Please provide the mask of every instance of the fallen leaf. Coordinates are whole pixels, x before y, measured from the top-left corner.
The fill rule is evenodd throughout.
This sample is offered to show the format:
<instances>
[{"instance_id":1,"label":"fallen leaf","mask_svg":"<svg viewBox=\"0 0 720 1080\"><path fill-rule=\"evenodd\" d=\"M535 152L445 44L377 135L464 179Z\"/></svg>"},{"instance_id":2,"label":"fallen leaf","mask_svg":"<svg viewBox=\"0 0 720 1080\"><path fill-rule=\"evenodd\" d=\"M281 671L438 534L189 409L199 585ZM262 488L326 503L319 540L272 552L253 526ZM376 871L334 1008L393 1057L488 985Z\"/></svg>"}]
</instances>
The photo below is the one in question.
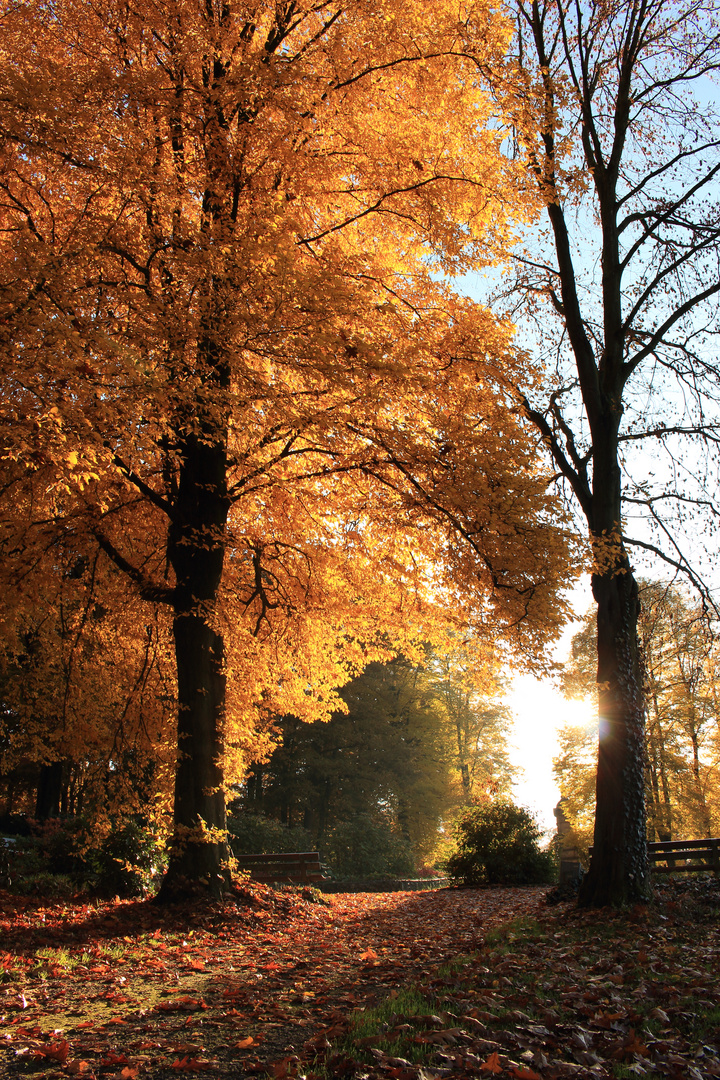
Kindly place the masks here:
<instances>
[{"instance_id":1,"label":"fallen leaf","mask_svg":"<svg viewBox=\"0 0 720 1080\"><path fill-rule=\"evenodd\" d=\"M93 1071L90 1063L84 1060L67 1060L65 1067L67 1072L71 1075L85 1075Z\"/></svg>"},{"instance_id":2,"label":"fallen leaf","mask_svg":"<svg viewBox=\"0 0 720 1080\"><path fill-rule=\"evenodd\" d=\"M67 1060L69 1053L69 1044L66 1040L62 1040L56 1043L52 1043L43 1049L43 1055L48 1058L63 1063Z\"/></svg>"},{"instance_id":3,"label":"fallen leaf","mask_svg":"<svg viewBox=\"0 0 720 1080\"><path fill-rule=\"evenodd\" d=\"M110 1067L118 1065L128 1065L128 1059L125 1054L120 1054L110 1051L101 1059L101 1067Z\"/></svg>"},{"instance_id":4,"label":"fallen leaf","mask_svg":"<svg viewBox=\"0 0 720 1080\"><path fill-rule=\"evenodd\" d=\"M480 1066L481 1071L492 1073L499 1073L503 1071L502 1065L500 1064L498 1052L496 1051L489 1055L489 1056Z\"/></svg>"}]
</instances>

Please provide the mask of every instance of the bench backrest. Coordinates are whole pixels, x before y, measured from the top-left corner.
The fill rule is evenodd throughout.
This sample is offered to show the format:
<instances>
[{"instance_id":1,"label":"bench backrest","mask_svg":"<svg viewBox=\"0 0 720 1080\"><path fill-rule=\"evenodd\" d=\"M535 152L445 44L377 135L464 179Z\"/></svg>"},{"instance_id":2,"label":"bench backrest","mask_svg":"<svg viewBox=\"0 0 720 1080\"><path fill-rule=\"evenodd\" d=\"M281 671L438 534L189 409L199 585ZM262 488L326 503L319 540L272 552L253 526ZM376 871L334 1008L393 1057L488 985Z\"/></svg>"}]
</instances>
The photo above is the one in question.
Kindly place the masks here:
<instances>
[{"instance_id":1,"label":"bench backrest","mask_svg":"<svg viewBox=\"0 0 720 1080\"><path fill-rule=\"evenodd\" d=\"M289 882L310 883L324 880L325 876L321 865L319 852L312 852L240 855L236 857L238 867L249 871L252 879L261 882Z\"/></svg>"},{"instance_id":2,"label":"bench backrest","mask_svg":"<svg viewBox=\"0 0 720 1080\"><path fill-rule=\"evenodd\" d=\"M720 838L649 842L647 845L648 859L652 871L660 873L691 872L695 871L712 870L720 872ZM592 847L588 851L592 856Z\"/></svg>"}]
</instances>

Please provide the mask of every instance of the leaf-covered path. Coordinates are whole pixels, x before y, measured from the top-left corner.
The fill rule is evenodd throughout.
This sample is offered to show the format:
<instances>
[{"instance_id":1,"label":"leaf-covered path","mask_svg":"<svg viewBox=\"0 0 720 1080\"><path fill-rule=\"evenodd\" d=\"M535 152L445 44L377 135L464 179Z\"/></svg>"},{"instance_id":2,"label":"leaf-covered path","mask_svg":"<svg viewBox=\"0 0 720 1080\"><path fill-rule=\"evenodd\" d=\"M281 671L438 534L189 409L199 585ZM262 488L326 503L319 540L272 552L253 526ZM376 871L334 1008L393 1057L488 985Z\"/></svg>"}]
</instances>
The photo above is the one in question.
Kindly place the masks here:
<instances>
[{"instance_id":1,"label":"leaf-covered path","mask_svg":"<svg viewBox=\"0 0 720 1080\"><path fill-rule=\"evenodd\" d=\"M428 975L443 960L478 949L488 928L537 910L544 889L503 889L481 892L443 890L426 893L342 894L317 904L298 895L254 886L245 890L244 902L200 910L159 909L147 903L35 906L6 896L2 935L3 984L0 1010L8 1053L5 1069L47 1068L72 1075L158 1076L181 1067L201 1067L239 1077L299 1052L320 1026L407 983Z\"/></svg>"},{"instance_id":2,"label":"leaf-covered path","mask_svg":"<svg viewBox=\"0 0 720 1080\"><path fill-rule=\"evenodd\" d=\"M720 1077L720 886L711 878L666 884L651 905L623 913L580 912L569 904L547 907L543 888L339 895L322 904L300 893L248 887L236 905L163 910L140 902L40 907L7 897L2 922L0 1013L6 1047L0 1077L36 1074L47 1080L69 1077L165 1080L185 1074L243 1077L391 1080L538 1080L647 1077L693 1080Z\"/></svg>"}]
</instances>

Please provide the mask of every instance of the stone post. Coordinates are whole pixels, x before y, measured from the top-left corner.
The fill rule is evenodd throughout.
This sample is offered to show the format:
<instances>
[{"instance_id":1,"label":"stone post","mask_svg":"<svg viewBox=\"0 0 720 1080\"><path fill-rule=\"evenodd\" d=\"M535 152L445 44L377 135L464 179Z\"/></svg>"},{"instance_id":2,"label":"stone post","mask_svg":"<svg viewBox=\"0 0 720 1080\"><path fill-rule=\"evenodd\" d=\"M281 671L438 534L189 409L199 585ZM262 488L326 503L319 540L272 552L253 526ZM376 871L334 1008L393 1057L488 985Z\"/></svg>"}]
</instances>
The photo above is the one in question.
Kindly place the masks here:
<instances>
[{"instance_id":1,"label":"stone post","mask_svg":"<svg viewBox=\"0 0 720 1080\"><path fill-rule=\"evenodd\" d=\"M565 800L561 798L554 811L557 823L557 831L560 861L559 874L559 881L560 885L570 881L576 881L580 876L581 870L574 832L570 823L565 816L562 804Z\"/></svg>"}]
</instances>

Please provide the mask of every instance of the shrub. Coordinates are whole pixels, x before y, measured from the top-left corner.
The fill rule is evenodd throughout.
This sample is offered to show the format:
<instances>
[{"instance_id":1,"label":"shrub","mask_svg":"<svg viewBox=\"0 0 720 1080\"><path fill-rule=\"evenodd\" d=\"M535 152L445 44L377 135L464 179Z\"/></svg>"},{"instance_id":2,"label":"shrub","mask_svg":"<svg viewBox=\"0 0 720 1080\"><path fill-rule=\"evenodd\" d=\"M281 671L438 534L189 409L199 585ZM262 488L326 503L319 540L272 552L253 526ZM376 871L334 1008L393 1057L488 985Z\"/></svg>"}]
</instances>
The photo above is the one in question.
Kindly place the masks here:
<instances>
[{"instance_id":1,"label":"shrub","mask_svg":"<svg viewBox=\"0 0 720 1080\"><path fill-rule=\"evenodd\" d=\"M29 895L41 893L68 895L72 891L90 892L100 895L130 897L148 892L163 868L165 858L161 842L142 818L129 818L115 822L110 832L102 839L93 840L93 828L84 818L53 819L34 826L34 835L20 839L8 856L8 876L12 891Z\"/></svg>"},{"instance_id":2,"label":"shrub","mask_svg":"<svg viewBox=\"0 0 720 1080\"><path fill-rule=\"evenodd\" d=\"M455 883L467 886L536 884L553 881L555 873L555 861L552 851L541 851L538 844L542 832L529 811L508 801L495 801L485 804L468 807L461 814L455 826L456 849L447 862L447 871Z\"/></svg>"},{"instance_id":3,"label":"shrub","mask_svg":"<svg viewBox=\"0 0 720 1080\"><path fill-rule=\"evenodd\" d=\"M132 817L115 825L99 847L90 849L87 854L88 881L96 892L104 896L114 896L129 897L142 895L152 890L164 870L167 860L162 841L143 818Z\"/></svg>"},{"instance_id":4,"label":"shrub","mask_svg":"<svg viewBox=\"0 0 720 1080\"><path fill-rule=\"evenodd\" d=\"M69 876L44 872L18 878L12 882L12 892L19 895L45 897L55 899L68 899L77 894L77 888Z\"/></svg>"},{"instance_id":5,"label":"shrub","mask_svg":"<svg viewBox=\"0 0 720 1080\"><path fill-rule=\"evenodd\" d=\"M359 879L377 877L401 877L414 874L414 859L408 842L400 836L386 823L372 819L367 815L358 815L354 820L337 823L322 843L322 856L335 876L342 879Z\"/></svg>"}]
</instances>

